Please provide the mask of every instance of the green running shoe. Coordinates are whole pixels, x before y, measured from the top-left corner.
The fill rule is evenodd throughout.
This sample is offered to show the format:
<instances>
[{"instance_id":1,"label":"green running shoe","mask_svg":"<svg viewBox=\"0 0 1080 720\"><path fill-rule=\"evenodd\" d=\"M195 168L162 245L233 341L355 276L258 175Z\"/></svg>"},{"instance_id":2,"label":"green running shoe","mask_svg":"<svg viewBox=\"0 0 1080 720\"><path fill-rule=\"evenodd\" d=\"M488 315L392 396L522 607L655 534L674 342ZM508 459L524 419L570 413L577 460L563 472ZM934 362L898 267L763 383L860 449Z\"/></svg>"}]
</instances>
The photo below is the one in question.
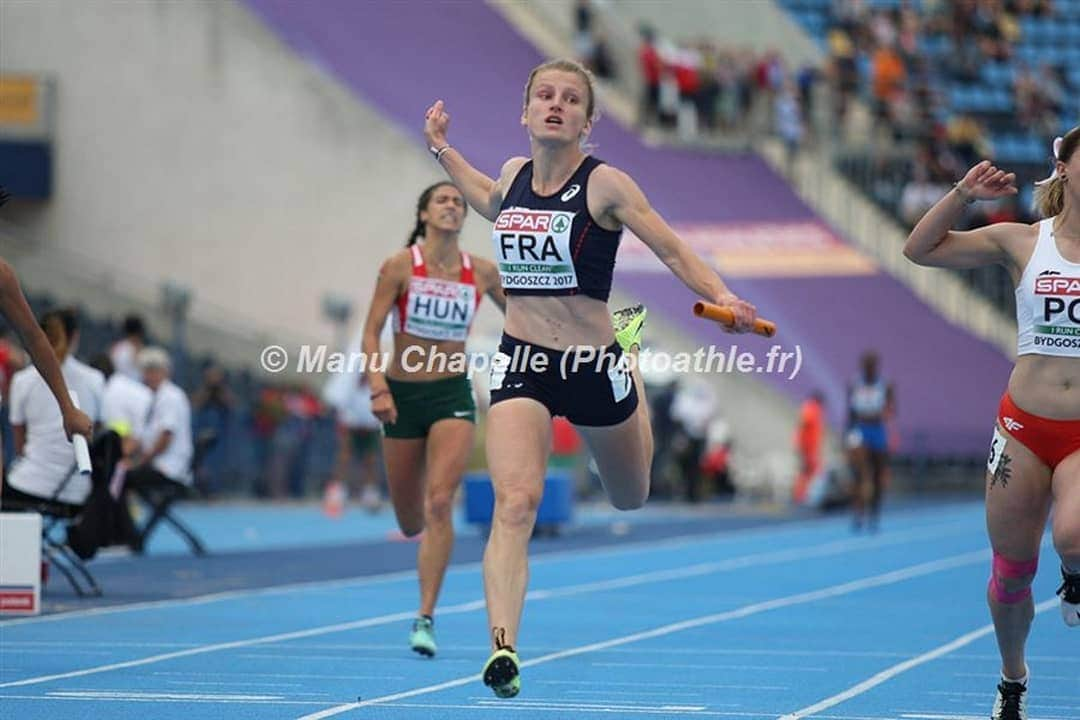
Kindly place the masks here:
<instances>
[{"instance_id":1,"label":"green running shoe","mask_svg":"<svg viewBox=\"0 0 1080 720\"><path fill-rule=\"evenodd\" d=\"M483 671L483 682L491 688L496 697L503 698L512 698L519 694L521 685L520 678L519 659L511 647L501 647L492 654L485 665Z\"/></svg>"},{"instance_id":2,"label":"green running shoe","mask_svg":"<svg viewBox=\"0 0 1080 720\"><path fill-rule=\"evenodd\" d=\"M644 305L640 304L616 311L611 315L616 339L623 351L629 353L636 344L640 350L642 342L643 329L647 315L647 310Z\"/></svg>"},{"instance_id":3,"label":"green running shoe","mask_svg":"<svg viewBox=\"0 0 1080 720\"><path fill-rule=\"evenodd\" d=\"M413 625L409 640L411 649L419 654L429 658L435 656L437 648L434 635L433 620L423 616L417 618L413 623Z\"/></svg>"}]
</instances>

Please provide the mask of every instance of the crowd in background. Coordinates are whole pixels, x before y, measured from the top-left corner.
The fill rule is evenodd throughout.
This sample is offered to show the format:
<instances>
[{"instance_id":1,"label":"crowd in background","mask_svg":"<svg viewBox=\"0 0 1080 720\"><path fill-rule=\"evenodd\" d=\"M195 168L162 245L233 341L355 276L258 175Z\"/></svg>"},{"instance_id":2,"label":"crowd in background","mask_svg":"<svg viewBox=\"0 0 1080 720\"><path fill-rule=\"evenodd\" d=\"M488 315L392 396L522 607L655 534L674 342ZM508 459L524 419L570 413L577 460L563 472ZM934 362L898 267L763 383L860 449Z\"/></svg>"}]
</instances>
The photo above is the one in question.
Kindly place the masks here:
<instances>
[{"instance_id":1,"label":"crowd in background","mask_svg":"<svg viewBox=\"0 0 1080 720\"><path fill-rule=\"evenodd\" d=\"M881 8L861 0L833 0L827 4L819 38L826 57L821 66L791 67L777 51L756 52L744 47L723 47L707 36L669 39L650 26L640 25L636 72L641 84L638 118L639 129L660 129L684 140L713 137L756 138L769 133L785 143L789 166L802 148L825 140L838 170L848 175L869 198L910 228L969 168L984 158L994 159L1018 175L1019 195L972 206L960 223L963 229L1001 221L1033 222L1032 182L1046 174L1052 137L1062 132L1062 123L1080 124L1080 117L1068 117L1070 103L1080 92L1080 73L1068 74L1060 52L1068 44L1048 42L1036 56L1016 49L1033 22L1058 19L1052 0L930 0ZM608 76L632 71L628 68L606 67L612 59L587 0L576 5L579 57L594 68L601 64ZM960 273L972 287L1008 312L1012 311L1012 291L997 267ZM995 145L996 133L1026 140L1022 152ZM965 103L962 95L968 88L993 102L990 106ZM857 104L866 112L852 113Z\"/></svg>"},{"instance_id":2,"label":"crowd in background","mask_svg":"<svg viewBox=\"0 0 1080 720\"><path fill-rule=\"evenodd\" d=\"M181 350L172 352L174 381L186 392L191 408L191 434L202 450L194 471L194 487L201 496L242 495L278 499L307 497L320 493L334 470L335 412L312 388L296 383L259 383L246 372L230 372L211 360L189 361ZM74 355L98 369L106 364L116 372L141 382L141 372L135 362L140 351L153 341L140 317L130 316L120 328L89 322ZM10 379L29 362L16 337L5 329L0 336L0 429L4 444L4 464L6 469L15 458L9 414Z\"/></svg>"},{"instance_id":3,"label":"crowd in background","mask_svg":"<svg viewBox=\"0 0 1080 720\"><path fill-rule=\"evenodd\" d=\"M675 41L660 36L654 28L644 25L639 30L638 69L643 83L638 123L643 127L657 127L676 130L681 137L737 132L741 133L771 129L788 143L796 146L801 143L807 130L806 120L814 111L814 87L820 77L814 67L790 68L777 51L758 53L745 48L724 48L705 36L691 41Z\"/></svg>"},{"instance_id":4,"label":"crowd in background","mask_svg":"<svg viewBox=\"0 0 1080 720\"><path fill-rule=\"evenodd\" d=\"M1014 57L1023 19L1055 17L1051 0L965 0L923 3L920 11L905 2L894 8L876 8L861 0L835 0L829 4L824 36L825 62L821 67L790 67L778 51L756 52L744 47L723 47L707 36L669 39L647 24L640 27L636 72L641 82L639 127L669 129L684 138L729 134L754 135L770 133L782 139L792 154L827 127L849 168L857 165L874 199L910 225L973 163L996 152L983 115L951 107L950 84L974 81L988 63L1012 63L1015 71L1003 76L1010 106L1004 113L1009 124L1048 140L1058 133L1066 96L1072 91L1061 66L1048 62L1030 65ZM576 3L576 48L580 59L605 78L630 70L616 67L588 0ZM1032 220L1029 190L1019 197L974 209L967 222L973 225L1001 219ZM871 114L872 128L854 162L844 145L852 140L851 107L861 101ZM928 55L924 40L938 38L940 54ZM1020 168L1025 182L1034 169Z\"/></svg>"}]
</instances>

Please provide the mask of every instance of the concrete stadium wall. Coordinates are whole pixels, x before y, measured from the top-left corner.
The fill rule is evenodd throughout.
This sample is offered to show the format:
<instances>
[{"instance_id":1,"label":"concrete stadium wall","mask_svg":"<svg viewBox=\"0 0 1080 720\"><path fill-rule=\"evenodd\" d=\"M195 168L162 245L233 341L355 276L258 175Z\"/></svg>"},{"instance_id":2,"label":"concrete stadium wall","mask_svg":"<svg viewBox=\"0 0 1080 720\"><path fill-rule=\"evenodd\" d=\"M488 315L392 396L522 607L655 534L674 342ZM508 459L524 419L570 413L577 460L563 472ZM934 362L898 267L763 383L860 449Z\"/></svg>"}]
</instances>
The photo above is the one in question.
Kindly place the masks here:
<instances>
[{"instance_id":1,"label":"concrete stadium wall","mask_svg":"<svg viewBox=\"0 0 1080 720\"><path fill-rule=\"evenodd\" d=\"M53 75L58 83L54 196L44 204L13 203L4 211L9 224L3 251L16 266L85 268L137 302L156 303L158 286L167 279L193 288L192 318L220 328L293 342L331 339L332 329L321 317L321 300L327 290L352 298L361 312L371 292L379 260L405 241L419 190L442 175L423 148L419 127L410 136L393 129L334 80L286 47L244 7L236 3L5 2L0 8L0 68ZM487 223L472 215L462 240L467 248L490 256ZM44 288L63 299L72 292L62 273L41 278ZM484 323L497 322L489 305Z\"/></svg>"}]
</instances>

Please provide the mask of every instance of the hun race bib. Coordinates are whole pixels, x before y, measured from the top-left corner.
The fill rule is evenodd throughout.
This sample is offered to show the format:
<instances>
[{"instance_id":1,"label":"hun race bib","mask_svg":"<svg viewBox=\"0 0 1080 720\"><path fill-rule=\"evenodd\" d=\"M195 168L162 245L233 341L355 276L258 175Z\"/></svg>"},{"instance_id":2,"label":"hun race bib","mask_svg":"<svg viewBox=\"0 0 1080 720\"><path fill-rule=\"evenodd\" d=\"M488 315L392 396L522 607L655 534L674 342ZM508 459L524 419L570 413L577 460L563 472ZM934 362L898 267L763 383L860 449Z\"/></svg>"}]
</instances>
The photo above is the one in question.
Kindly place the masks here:
<instances>
[{"instance_id":1,"label":"hun race bib","mask_svg":"<svg viewBox=\"0 0 1080 720\"><path fill-rule=\"evenodd\" d=\"M507 208L500 213L494 225L493 236L502 285L506 289L570 289L579 287L571 253L571 229L575 213L563 211L535 210L520 208Z\"/></svg>"},{"instance_id":2,"label":"hun race bib","mask_svg":"<svg viewBox=\"0 0 1080 720\"><path fill-rule=\"evenodd\" d=\"M423 277L413 277L410 282L404 332L420 337L436 340L465 341L477 306L476 289L474 285Z\"/></svg>"}]
</instances>

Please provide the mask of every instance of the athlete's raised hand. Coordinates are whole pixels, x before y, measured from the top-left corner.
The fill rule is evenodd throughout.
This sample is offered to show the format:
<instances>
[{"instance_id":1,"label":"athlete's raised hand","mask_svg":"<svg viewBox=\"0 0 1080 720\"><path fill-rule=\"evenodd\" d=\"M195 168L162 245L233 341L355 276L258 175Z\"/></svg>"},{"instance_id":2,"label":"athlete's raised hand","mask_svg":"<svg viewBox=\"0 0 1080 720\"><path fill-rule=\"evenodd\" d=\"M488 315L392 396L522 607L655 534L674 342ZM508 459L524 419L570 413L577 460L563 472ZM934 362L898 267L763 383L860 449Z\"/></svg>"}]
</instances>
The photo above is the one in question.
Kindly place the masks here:
<instances>
[{"instance_id":1,"label":"athlete's raised hand","mask_svg":"<svg viewBox=\"0 0 1080 720\"><path fill-rule=\"evenodd\" d=\"M429 146L438 149L448 145L447 133L450 117L445 111L443 100L439 100L426 111L424 133Z\"/></svg>"},{"instance_id":2,"label":"athlete's raised hand","mask_svg":"<svg viewBox=\"0 0 1080 720\"><path fill-rule=\"evenodd\" d=\"M965 176L957 185L957 190L965 199L990 200L1017 194L1016 175L999 169L989 161L982 161L970 169Z\"/></svg>"}]
</instances>

